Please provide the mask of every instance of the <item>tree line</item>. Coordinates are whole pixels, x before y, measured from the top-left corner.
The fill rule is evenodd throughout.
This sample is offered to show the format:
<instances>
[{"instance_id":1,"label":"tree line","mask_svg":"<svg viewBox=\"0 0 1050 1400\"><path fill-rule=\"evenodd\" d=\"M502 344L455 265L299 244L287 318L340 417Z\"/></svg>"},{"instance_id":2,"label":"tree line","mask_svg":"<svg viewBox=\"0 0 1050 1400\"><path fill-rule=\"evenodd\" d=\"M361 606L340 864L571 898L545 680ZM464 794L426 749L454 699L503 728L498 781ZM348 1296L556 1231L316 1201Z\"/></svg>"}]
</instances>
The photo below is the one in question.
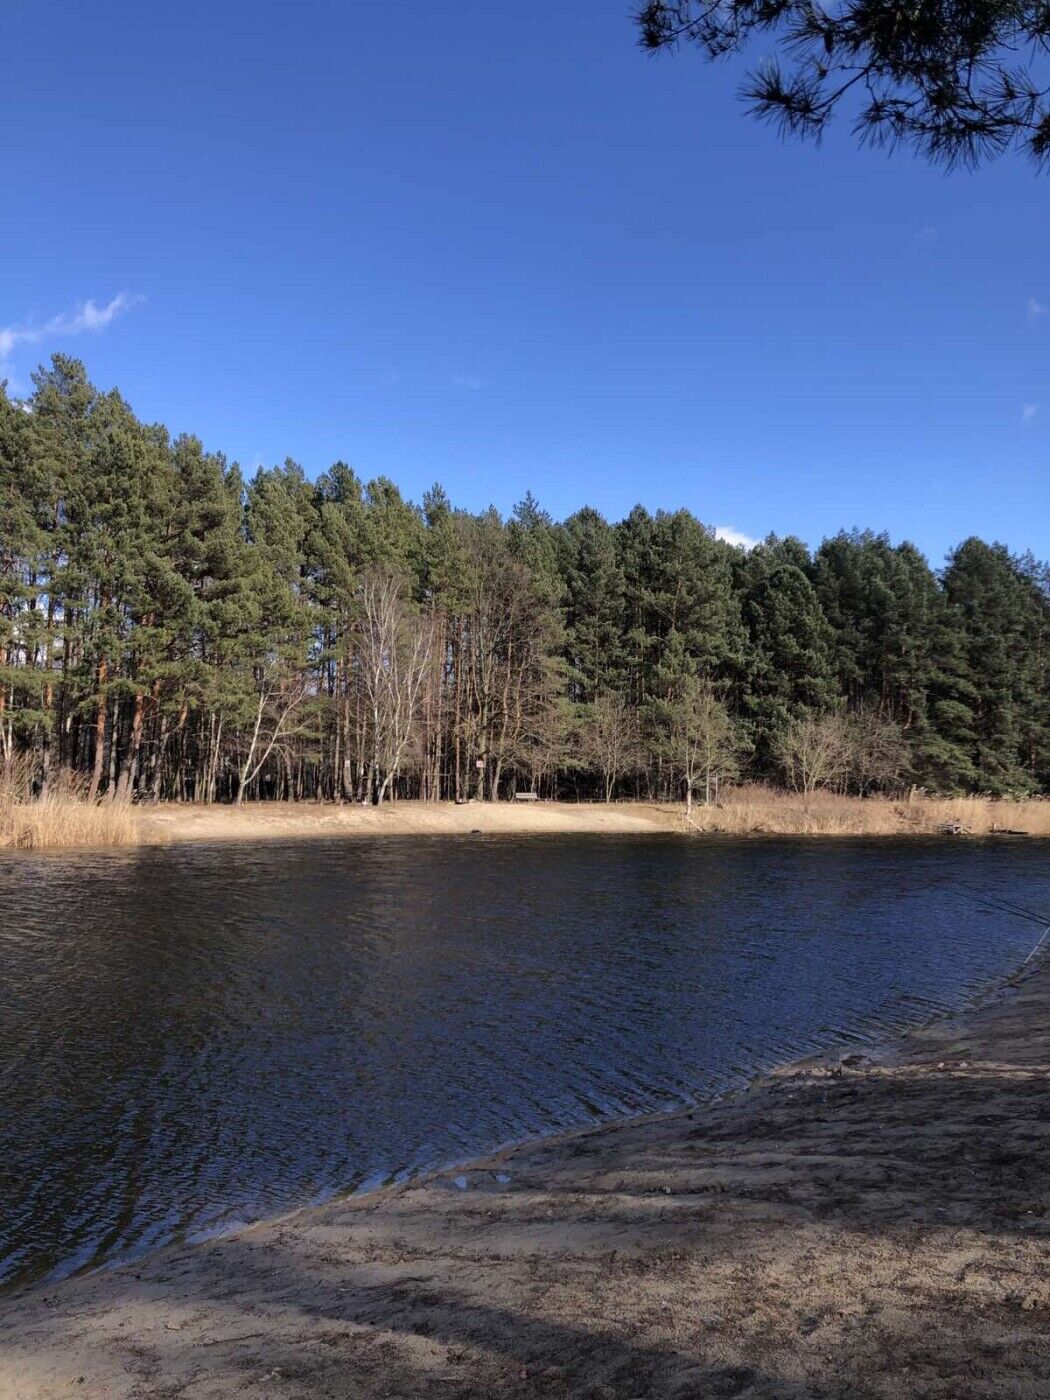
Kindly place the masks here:
<instances>
[{"instance_id":1,"label":"tree line","mask_svg":"<svg viewBox=\"0 0 1050 1400\"><path fill-rule=\"evenodd\" d=\"M811 553L799 539L771 537L750 551L724 543L687 511L635 510L615 524L588 507L558 524L528 495L509 517L458 510L436 485L416 507L385 477L364 483L341 461L312 482L292 460L246 477L196 438L140 422L119 393L94 389L80 361L56 355L23 402L0 390L0 767L21 771L36 794L71 781L96 797L238 802L247 799L494 799L529 790L547 796L715 797L721 783L747 776L811 791L824 785L862 794L921 786L931 791L1019 795L1050 790L1050 569L1032 557L970 537L936 574L916 547L867 531L840 532Z\"/></svg>"}]
</instances>

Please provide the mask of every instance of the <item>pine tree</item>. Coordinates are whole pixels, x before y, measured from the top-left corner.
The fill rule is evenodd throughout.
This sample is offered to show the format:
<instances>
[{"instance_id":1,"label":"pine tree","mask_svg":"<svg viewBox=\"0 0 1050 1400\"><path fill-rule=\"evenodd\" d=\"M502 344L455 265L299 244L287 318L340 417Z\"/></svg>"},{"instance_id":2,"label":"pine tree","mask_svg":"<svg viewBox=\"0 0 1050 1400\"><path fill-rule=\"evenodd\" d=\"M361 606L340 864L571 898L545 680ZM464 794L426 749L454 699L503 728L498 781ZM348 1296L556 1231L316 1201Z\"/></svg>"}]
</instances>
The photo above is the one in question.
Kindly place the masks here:
<instances>
[{"instance_id":1,"label":"pine tree","mask_svg":"<svg viewBox=\"0 0 1050 1400\"><path fill-rule=\"evenodd\" d=\"M583 705L621 688L623 675L624 583L617 555L615 531L599 513L588 508L573 514L557 531L557 561L564 587L566 650L570 699Z\"/></svg>"},{"instance_id":2,"label":"pine tree","mask_svg":"<svg viewBox=\"0 0 1050 1400\"><path fill-rule=\"evenodd\" d=\"M0 384L0 766L9 771L17 745L43 746L50 738L51 714L43 699L47 680L41 653L49 643L43 620L47 614L49 561L47 550L50 492L33 436L35 426L30 415L8 398L5 385Z\"/></svg>"},{"instance_id":3,"label":"pine tree","mask_svg":"<svg viewBox=\"0 0 1050 1400\"><path fill-rule=\"evenodd\" d=\"M75 772L91 796L213 799L509 796L516 788L608 796L629 769L639 792L668 796L692 784L703 743L730 732L752 743L751 776L839 782L863 793L909 781L940 792L1020 793L1050 789L1050 575L1045 564L972 538L956 549L939 578L916 548L865 531L836 534L811 557L801 540L772 536L749 552L726 546L689 512L636 509L614 526L588 508L557 525L529 494L507 519L457 510L437 486L416 507L382 476L366 486L341 462L312 482L295 462L255 473L251 482L194 438L141 423L119 394L97 392L79 362L56 355L25 406L0 391L0 774L25 773L29 792L44 793L59 765ZM839 735L844 759L828 768Z\"/></svg>"},{"instance_id":4,"label":"pine tree","mask_svg":"<svg viewBox=\"0 0 1050 1400\"><path fill-rule=\"evenodd\" d=\"M777 739L790 723L808 712L818 712L829 708L836 698L832 660L833 635L811 582L795 564L783 563L762 574L746 596L744 611L750 633L751 663L746 689L745 712L750 722L757 760L762 771L773 769Z\"/></svg>"},{"instance_id":5,"label":"pine tree","mask_svg":"<svg viewBox=\"0 0 1050 1400\"><path fill-rule=\"evenodd\" d=\"M1038 779L1031 761L1033 729L1037 728L1045 674L1041 665L1040 640L1044 619L1038 591L1004 546L969 538L952 553L943 577L947 599L960 618L965 669L973 698L970 723L965 738L975 776L985 791L1006 794L1030 791Z\"/></svg>"}]
</instances>

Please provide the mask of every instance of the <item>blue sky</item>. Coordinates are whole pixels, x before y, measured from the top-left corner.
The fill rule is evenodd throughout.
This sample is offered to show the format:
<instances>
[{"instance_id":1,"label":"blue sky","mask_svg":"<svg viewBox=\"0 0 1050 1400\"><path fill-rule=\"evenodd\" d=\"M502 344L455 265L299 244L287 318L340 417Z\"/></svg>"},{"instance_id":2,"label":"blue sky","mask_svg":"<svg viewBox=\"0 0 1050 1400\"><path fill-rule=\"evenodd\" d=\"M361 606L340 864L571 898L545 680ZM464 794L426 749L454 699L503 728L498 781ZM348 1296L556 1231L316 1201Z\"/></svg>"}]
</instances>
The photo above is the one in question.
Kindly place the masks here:
<instances>
[{"instance_id":1,"label":"blue sky","mask_svg":"<svg viewBox=\"0 0 1050 1400\"><path fill-rule=\"evenodd\" d=\"M312 476L340 457L366 477L388 474L414 499L438 479L461 506L510 508L529 489L559 518L588 502L615 519L635 504L692 508L703 520L748 534L797 533L812 543L841 526L867 525L916 542L935 560L970 532L1050 555L1050 182L1017 160L950 177L908 156L856 151L842 123L821 148L787 143L745 116L735 97L740 67L707 67L696 54L650 57L637 50L626 4L500 6L448 0L421 5L191 1L172 7L7 0L0 29L8 133L1 212L0 371L22 390L34 365L57 348L83 357L98 385L119 387L141 416L196 433L248 469L294 456Z\"/></svg>"}]
</instances>

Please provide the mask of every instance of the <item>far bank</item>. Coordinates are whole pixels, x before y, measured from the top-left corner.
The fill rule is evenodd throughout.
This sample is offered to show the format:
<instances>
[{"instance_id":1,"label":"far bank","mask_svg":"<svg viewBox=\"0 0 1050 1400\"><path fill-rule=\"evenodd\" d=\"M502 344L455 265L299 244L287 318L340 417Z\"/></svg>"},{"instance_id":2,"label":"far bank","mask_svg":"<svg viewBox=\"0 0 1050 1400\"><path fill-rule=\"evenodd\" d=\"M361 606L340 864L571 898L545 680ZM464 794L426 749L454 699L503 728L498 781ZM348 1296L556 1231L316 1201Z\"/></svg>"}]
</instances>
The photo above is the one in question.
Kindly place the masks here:
<instances>
[{"instance_id":1,"label":"far bank","mask_svg":"<svg viewBox=\"0 0 1050 1400\"><path fill-rule=\"evenodd\" d=\"M639 802L591 803L514 801L455 804L406 801L367 807L347 804L258 802L241 805L160 803L137 805L107 801L94 805L67 799L0 805L0 848L46 849L382 836L543 835L766 835L822 837L940 835L956 837L1000 835L1050 837L1050 800L998 801L986 798L856 798L821 792L805 796L756 787L740 787L709 806L697 805L688 814L683 805Z\"/></svg>"}]
</instances>

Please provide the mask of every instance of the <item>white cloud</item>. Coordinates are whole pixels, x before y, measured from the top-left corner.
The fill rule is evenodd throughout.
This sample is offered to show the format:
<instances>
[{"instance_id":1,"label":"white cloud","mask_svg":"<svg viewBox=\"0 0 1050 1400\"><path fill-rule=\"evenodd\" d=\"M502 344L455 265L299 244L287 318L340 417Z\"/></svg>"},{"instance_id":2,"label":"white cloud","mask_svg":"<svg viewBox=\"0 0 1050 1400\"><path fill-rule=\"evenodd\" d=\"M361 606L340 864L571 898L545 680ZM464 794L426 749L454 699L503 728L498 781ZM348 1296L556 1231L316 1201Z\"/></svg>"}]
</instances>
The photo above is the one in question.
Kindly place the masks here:
<instances>
[{"instance_id":1,"label":"white cloud","mask_svg":"<svg viewBox=\"0 0 1050 1400\"><path fill-rule=\"evenodd\" d=\"M5 384L7 394L10 400L16 403L21 402L23 396L29 392L30 386L18 376L12 373L10 366L4 359L0 358L0 382Z\"/></svg>"},{"instance_id":2,"label":"white cloud","mask_svg":"<svg viewBox=\"0 0 1050 1400\"><path fill-rule=\"evenodd\" d=\"M1035 321L1040 319L1050 314L1050 305L1033 297L1029 297L1027 301L1027 314L1029 319Z\"/></svg>"},{"instance_id":3,"label":"white cloud","mask_svg":"<svg viewBox=\"0 0 1050 1400\"><path fill-rule=\"evenodd\" d=\"M1038 412L1038 406L1034 404L1026 404L1022 407L1021 416L1021 420L1022 424L1028 424L1033 420Z\"/></svg>"},{"instance_id":4,"label":"white cloud","mask_svg":"<svg viewBox=\"0 0 1050 1400\"><path fill-rule=\"evenodd\" d=\"M75 336L85 332L99 332L109 325L114 319L143 300L141 296L120 292L107 303L100 306L90 299L82 303L72 312L63 312L40 324L27 323L0 327L0 370L18 346L39 344L53 339Z\"/></svg>"},{"instance_id":5,"label":"white cloud","mask_svg":"<svg viewBox=\"0 0 1050 1400\"><path fill-rule=\"evenodd\" d=\"M483 386L483 381L475 375L455 375L452 382L456 386L472 390L480 390Z\"/></svg>"},{"instance_id":6,"label":"white cloud","mask_svg":"<svg viewBox=\"0 0 1050 1400\"><path fill-rule=\"evenodd\" d=\"M733 546L749 550L755 547L760 541L731 526L725 525L718 525L714 527L715 537Z\"/></svg>"},{"instance_id":7,"label":"white cloud","mask_svg":"<svg viewBox=\"0 0 1050 1400\"><path fill-rule=\"evenodd\" d=\"M936 227L932 225L925 225L918 230L915 235L915 241L920 244L930 245L936 242L938 237L938 231Z\"/></svg>"}]
</instances>

